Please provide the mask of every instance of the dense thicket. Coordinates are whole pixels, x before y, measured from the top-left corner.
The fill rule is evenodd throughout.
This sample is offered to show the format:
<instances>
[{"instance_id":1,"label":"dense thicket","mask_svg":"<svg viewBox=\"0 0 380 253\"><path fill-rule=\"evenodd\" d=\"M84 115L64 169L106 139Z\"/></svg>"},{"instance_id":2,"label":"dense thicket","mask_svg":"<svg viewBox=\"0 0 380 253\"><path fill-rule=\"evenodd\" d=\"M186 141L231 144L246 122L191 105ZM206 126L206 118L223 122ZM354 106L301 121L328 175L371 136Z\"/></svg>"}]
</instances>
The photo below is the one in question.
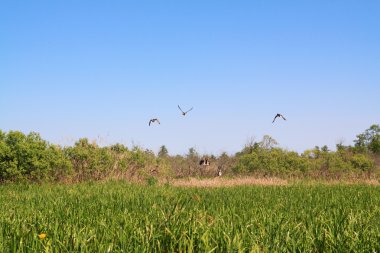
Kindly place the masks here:
<instances>
[{"instance_id":1,"label":"dense thicket","mask_svg":"<svg viewBox=\"0 0 380 253\"><path fill-rule=\"evenodd\" d=\"M159 178L168 180L175 177L201 176L205 177L216 176L219 169L225 175L254 174L274 176L321 177L339 177L354 176L377 177L380 159L380 125L373 125L363 133L358 135L354 146L345 146L337 143L336 151L330 151L327 146L321 148L317 147L306 151L301 154L279 148L276 141L269 136L264 136L261 142L251 141L239 152L234 155L222 154L218 157L211 155L199 155L194 148L190 148L188 154L181 156L170 156L166 147L162 146L156 156L152 150L144 150L138 147L129 148L121 144L104 147L98 146L95 142L91 143L86 138L78 140L72 147L63 147L49 143L41 138L38 133L30 133L26 135L18 131L0 132L0 181L18 181L22 180L43 181L74 181L97 180L108 178L126 178L136 180L146 180L153 183ZM211 165L205 166L199 165L200 159L207 159Z\"/></svg>"}]
</instances>

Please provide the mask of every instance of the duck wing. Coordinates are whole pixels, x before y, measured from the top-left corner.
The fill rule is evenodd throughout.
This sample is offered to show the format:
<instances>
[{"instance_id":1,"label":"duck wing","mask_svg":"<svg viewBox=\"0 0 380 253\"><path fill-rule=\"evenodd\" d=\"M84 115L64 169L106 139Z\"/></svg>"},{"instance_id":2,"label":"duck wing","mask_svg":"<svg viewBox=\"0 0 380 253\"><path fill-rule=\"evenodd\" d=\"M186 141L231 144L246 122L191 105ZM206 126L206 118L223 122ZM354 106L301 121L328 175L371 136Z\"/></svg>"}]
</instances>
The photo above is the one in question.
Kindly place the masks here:
<instances>
[{"instance_id":1,"label":"duck wing","mask_svg":"<svg viewBox=\"0 0 380 253\"><path fill-rule=\"evenodd\" d=\"M178 106L179 109L183 114L184 112L178 104Z\"/></svg>"}]
</instances>

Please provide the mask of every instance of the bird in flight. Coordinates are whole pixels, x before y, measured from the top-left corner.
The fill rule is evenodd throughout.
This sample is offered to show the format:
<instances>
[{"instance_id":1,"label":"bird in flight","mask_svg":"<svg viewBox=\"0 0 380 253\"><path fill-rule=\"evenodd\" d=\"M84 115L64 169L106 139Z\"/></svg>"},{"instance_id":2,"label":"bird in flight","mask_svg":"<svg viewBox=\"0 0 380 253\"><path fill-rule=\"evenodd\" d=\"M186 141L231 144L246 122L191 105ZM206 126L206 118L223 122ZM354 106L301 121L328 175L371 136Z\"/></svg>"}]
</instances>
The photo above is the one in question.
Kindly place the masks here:
<instances>
[{"instance_id":1,"label":"bird in flight","mask_svg":"<svg viewBox=\"0 0 380 253\"><path fill-rule=\"evenodd\" d=\"M149 124L150 127L151 123L158 122L156 123L160 124L160 121L156 118L152 118L154 119L150 119Z\"/></svg>"},{"instance_id":2,"label":"bird in flight","mask_svg":"<svg viewBox=\"0 0 380 253\"><path fill-rule=\"evenodd\" d=\"M183 116L184 116L193 109L193 107L187 111L183 111L179 105L178 106L179 110L181 111Z\"/></svg>"},{"instance_id":3,"label":"bird in flight","mask_svg":"<svg viewBox=\"0 0 380 253\"><path fill-rule=\"evenodd\" d=\"M284 119L282 120L286 120L286 118L281 114L277 113L272 122L273 124L275 122L276 118L280 117Z\"/></svg>"}]
</instances>

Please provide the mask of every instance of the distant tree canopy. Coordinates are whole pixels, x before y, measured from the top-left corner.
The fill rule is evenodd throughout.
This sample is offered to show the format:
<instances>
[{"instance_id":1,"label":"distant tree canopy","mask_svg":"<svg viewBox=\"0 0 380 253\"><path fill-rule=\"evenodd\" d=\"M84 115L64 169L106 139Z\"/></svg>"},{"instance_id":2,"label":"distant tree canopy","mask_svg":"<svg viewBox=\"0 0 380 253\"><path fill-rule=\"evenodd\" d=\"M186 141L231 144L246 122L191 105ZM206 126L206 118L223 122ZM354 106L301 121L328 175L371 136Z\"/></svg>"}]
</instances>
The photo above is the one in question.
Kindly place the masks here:
<instances>
[{"instance_id":1,"label":"distant tree canopy","mask_svg":"<svg viewBox=\"0 0 380 253\"><path fill-rule=\"evenodd\" d=\"M158 153L158 157L163 158L168 156L168 151L165 145L161 146Z\"/></svg>"},{"instance_id":2,"label":"distant tree canopy","mask_svg":"<svg viewBox=\"0 0 380 253\"><path fill-rule=\"evenodd\" d=\"M279 148L276 140L268 135L263 136L262 141L256 142L251 138L242 150L230 156L226 152L217 157L211 154L206 156L211 160L211 165L200 171L199 162L202 157L193 146L186 155L170 156L165 145L161 146L156 157L153 151L135 146L130 149L122 144L115 144L108 147L101 147L85 138L79 139L73 146L63 147L49 143L41 138L39 134L33 132L26 135L18 131L0 132L0 182L25 180L36 181L54 181L69 180L73 181L98 180L112 177L144 180L144 178L161 177L167 178L172 177L205 176L215 176L218 168L223 168L223 175L238 175L242 173L257 173L265 175L295 175L323 177L349 175L380 175L378 167L380 159L380 125L372 125L354 140L355 146L345 146L341 143L337 144L337 151L330 151L326 145L307 150L301 154Z\"/></svg>"},{"instance_id":3,"label":"distant tree canopy","mask_svg":"<svg viewBox=\"0 0 380 253\"><path fill-rule=\"evenodd\" d=\"M190 147L192 148L189 148L188 152L187 157L192 159L200 157L199 156L199 155L195 148L194 147Z\"/></svg>"},{"instance_id":4,"label":"distant tree canopy","mask_svg":"<svg viewBox=\"0 0 380 253\"><path fill-rule=\"evenodd\" d=\"M367 151L371 152L375 154L380 154L380 126L374 124L367 129L362 133L358 135L356 140L354 140L355 144L355 148L356 147L361 151Z\"/></svg>"}]
</instances>

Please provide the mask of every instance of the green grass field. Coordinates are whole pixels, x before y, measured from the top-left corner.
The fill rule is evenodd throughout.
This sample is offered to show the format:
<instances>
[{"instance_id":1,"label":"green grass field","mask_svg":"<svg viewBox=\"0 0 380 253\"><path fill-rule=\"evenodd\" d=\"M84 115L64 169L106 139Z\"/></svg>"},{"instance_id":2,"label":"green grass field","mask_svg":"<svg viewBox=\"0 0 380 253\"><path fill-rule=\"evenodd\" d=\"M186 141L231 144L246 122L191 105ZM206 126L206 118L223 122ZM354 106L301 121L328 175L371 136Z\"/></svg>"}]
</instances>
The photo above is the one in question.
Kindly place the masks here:
<instances>
[{"instance_id":1,"label":"green grass field","mask_svg":"<svg viewBox=\"0 0 380 253\"><path fill-rule=\"evenodd\" d=\"M72 185L10 185L0 186L0 252L270 252L274 251L289 252L380 252L380 187L361 185L301 185L279 186L241 186L229 188L178 188L170 186L149 186L133 185L118 181L102 183L87 183Z\"/></svg>"}]
</instances>

